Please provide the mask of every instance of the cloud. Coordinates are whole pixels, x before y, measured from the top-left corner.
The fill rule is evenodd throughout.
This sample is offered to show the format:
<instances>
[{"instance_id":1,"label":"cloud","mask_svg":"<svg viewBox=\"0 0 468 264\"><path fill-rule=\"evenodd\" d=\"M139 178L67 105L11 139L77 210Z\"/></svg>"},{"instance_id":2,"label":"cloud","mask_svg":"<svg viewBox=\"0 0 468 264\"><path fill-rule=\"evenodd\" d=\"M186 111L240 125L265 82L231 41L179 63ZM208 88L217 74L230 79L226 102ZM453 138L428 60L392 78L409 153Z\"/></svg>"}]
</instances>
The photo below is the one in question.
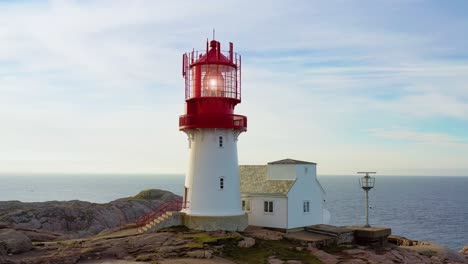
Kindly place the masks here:
<instances>
[{"instance_id":1,"label":"cloud","mask_svg":"<svg viewBox=\"0 0 468 264\"><path fill-rule=\"evenodd\" d=\"M358 137L360 127L383 126L382 131L373 131L373 137L390 140L392 126L412 124L407 131L393 132L394 139L406 140L419 130L421 121L441 117L464 121L468 115L468 69L465 49L468 38L461 33L468 23L465 17L438 13L435 3L424 3L427 13L421 12L421 2L378 3L368 2L360 7L340 1L332 3L301 1L285 2L255 1L226 1L221 9L217 1L177 3L156 1L102 1L96 2L52 1L44 2L0 3L0 60L0 124L2 153L0 159L8 163L7 170L39 170L120 171L183 171L186 158L181 155L185 149L185 136L177 130L177 116L183 112L183 81L180 75L180 58L182 53L192 49L204 49L205 40L215 26L217 38L223 42L234 41L236 50L243 54L243 103L237 107L238 112L249 116L249 130L240 140L240 161L248 163L260 163L281 158L285 155L314 160L327 160L324 171L333 172L353 154L353 148L342 147L349 139ZM425 142L440 142L454 146L463 142L427 134ZM362 147L365 158L375 156L370 145ZM398 156L389 150L391 157L398 161ZM369 143L353 142L358 147Z\"/></svg>"},{"instance_id":2,"label":"cloud","mask_svg":"<svg viewBox=\"0 0 468 264\"><path fill-rule=\"evenodd\" d=\"M468 141L464 138L442 133L424 132L415 131L411 130L395 130L373 129L369 129L368 131L371 136L386 139L422 144L426 144L442 146L461 146L468 147Z\"/></svg>"}]
</instances>

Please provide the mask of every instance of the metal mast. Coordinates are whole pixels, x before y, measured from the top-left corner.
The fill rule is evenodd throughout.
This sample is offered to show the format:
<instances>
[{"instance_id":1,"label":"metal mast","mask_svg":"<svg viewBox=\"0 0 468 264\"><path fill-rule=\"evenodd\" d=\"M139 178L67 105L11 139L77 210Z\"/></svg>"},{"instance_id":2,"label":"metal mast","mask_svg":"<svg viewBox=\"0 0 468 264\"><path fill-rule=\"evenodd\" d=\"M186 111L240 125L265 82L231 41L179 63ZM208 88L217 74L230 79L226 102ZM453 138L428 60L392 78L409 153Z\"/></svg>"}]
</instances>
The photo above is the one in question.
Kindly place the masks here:
<instances>
[{"instance_id":1,"label":"metal mast","mask_svg":"<svg viewBox=\"0 0 468 264\"><path fill-rule=\"evenodd\" d=\"M364 174L366 175L359 179L360 185L360 187L365 191L366 197L365 213L366 217L366 222L365 227L370 227L369 222L369 214L368 209L369 211L368 193L374 186L375 182L375 178L374 177L370 177L369 174L376 174L376 172L356 172L359 174Z\"/></svg>"}]
</instances>

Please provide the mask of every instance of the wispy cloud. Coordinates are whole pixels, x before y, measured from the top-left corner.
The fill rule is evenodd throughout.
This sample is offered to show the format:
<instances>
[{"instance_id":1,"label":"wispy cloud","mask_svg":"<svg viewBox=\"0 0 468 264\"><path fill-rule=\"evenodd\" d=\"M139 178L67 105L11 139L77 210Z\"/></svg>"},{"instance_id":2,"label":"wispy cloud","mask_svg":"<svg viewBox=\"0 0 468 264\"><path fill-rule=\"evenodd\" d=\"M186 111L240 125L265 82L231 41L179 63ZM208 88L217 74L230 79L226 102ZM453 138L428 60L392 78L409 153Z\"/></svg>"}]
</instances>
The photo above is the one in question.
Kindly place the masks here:
<instances>
[{"instance_id":1,"label":"wispy cloud","mask_svg":"<svg viewBox=\"0 0 468 264\"><path fill-rule=\"evenodd\" d=\"M354 144L363 149L363 156L376 163L370 144L358 140L360 128L368 129L373 137L381 140L372 144L382 144L388 139L456 146L466 144L463 137L423 127L423 121L441 118L466 122L468 115L468 38L461 33L468 25L468 19L456 10L464 10L453 3L444 3L446 12L440 12L438 1L392 1L376 3L369 1L359 7L347 2L315 2L227 1L220 9L218 1L174 3L155 1L52 1L48 2L0 2L0 78L0 144L2 148L0 159L1 170L45 170L114 171L184 171L185 136L177 131L177 115L183 112L183 85L180 73L180 55L187 50L204 48L204 38L211 36L211 29L215 26L217 38L223 42L234 41L236 49L243 54L244 101L237 109L249 117L249 131L240 140L240 161L247 163L261 163L287 155L324 162L323 171L332 173L354 154L352 148L346 149L345 144ZM397 155L389 154L395 161L394 166L403 166ZM421 165L420 161L414 161L413 168ZM40 160L50 165L37 165ZM448 160L445 167L454 166ZM360 164L366 165L364 157Z\"/></svg>"},{"instance_id":2,"label":"wispy cloud","mask_svg":"<svg viewBox=\"0 0 468 264\"><path fill-rule=\"evenodd\" d=\"M440 133L422 132L410 130L395 130L373 129L368 130L369 134L375 137L394 140L410 142L411 143L418 143L438 145L442 145L446 146L448 145L463 146L468 147L468 142L466 139L447 134Z\"/></svg>"}]
</instances>

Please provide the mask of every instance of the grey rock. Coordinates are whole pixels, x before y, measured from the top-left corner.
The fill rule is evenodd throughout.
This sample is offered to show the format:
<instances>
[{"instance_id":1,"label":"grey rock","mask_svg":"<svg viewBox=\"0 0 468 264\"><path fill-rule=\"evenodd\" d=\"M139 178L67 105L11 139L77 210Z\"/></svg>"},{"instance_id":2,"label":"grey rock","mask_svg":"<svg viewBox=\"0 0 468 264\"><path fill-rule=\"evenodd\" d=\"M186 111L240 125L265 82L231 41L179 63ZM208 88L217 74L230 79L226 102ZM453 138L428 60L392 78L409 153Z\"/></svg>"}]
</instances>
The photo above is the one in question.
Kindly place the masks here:
<instances>
[{"instance_id":1,"label":"grey rock","mask_svg":"<svg viewBox=\"0 0 468 264\"><path fill-rule=\"evenodd\" d=\"M271 258L269 257L267 261L268 261L268 264L282 264L285 262L281 260L276 258Z\"/></svg>"},{"instance_id":2,"label":"grey rock","mask_svg":"<svg viewBox=\"0 0 468 264\"><path fill-rule=\"evenodd\" d=\"M111 247L102 252L102 257L107 258L113 258L122 259L127 256L128 256L128 254L127 250L123 247L119 246L115 246L117 247Z\"/></svg>"},{"instance_id":3,"label":"grey rock","mask_svg":"<svg viewBox=\"0 0 468 264\"><path fill-rule=\"evenodd\" d=\"M14 262L5 258L0 255L0 263L3 264L17 264L17 262Z\"/></svg>"},{"instance_id":4,"label":"grey rock","mask_svg":"<svg viewBox=\"0 0 468 264\"><path fill-rule=\"evenodd\" d=\"M44 202L24 203L17 201L10 201L0 202L0 217L2 220L2 226L8 226L12 225L16 228L34 229L62 234L71 238L88 236L97 234L103 231L114 229L127 224L135 222L139 217L153 210L166 201L177 199L181 199L181 197L164 190L153 189L141 192L133 197L122 198L108 203L100 204L81 201L54 201Z\"/></svg>"},{"instance_id":5,"label":"grey rock","mask_svg":"<svg viewBox=\"0 0 468 264\"><path fill-rule=\"evenodd\" d=\"M0 231L0 241L3 242L0 251L8 253L16 254L19 253L26 252L32 249L32 243L30 239L25 235L22 233L12 229L3 229L1 230Z\"/></svg>"},{"instance_id":6,"label":"grey rock","mask_svg":"<svg viewBox=\"0 0 468 264\"><path fill-rule=\"evenodd\" d=\"M468 246L464 246L459 252L463 254L468 255Z\"/></svg>"},{"instance_id":7,"label":"grey rock","mask_svg":"<svg viewBox=\"0 0 468 264\"><path fill-rule=\"evenodd\" d=\"M9 254L8 253L7 246L6 242L2 241L0 241L0 256L5 255Z\"/></svg>"},{"instance_id":8,"label":"grey rock","mask_svg":"<svg viewBox=\"0 0 468 264\"><path fill-rule=\"evenodd\" d=\"M205 251L203 250L197 250L195 251L187 252L187 256L193 258L204 258L205 255Z\"/></svg>"},{"instance_id":9,"label":"grey rock","mask_svg":"<svg viewBox=\"0 0 468 264\"><path fill-rule=\"evenodd\" d=\"M238 247L245 248L249 248L255 245L255 239L250 237L244 237L244 239L238 242Z\"/></svg>"},{"instance_id":10,"label":"grey rock","mask_svg":"<svg viewBox=\"0 0 468 264\"><path fill-rule=\"evenodd\" d=\"M196 251L187 252L187 256L192 258L196 258L205 259L212 258L213 252L209 250L194 250Z\"/></svg>"}]
</instances>

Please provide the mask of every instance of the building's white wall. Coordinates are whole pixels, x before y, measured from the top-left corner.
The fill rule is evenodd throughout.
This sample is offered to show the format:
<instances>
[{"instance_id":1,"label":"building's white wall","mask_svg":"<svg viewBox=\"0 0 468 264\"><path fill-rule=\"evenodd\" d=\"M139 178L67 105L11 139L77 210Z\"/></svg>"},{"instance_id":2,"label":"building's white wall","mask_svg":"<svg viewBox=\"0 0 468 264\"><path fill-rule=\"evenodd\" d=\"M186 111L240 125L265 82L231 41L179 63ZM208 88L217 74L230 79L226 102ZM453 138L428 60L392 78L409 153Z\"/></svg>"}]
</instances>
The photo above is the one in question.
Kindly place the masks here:
<instances>
[{"instance_id":1,"label":"building's white wall","mask_svg":"<svg viewBox=\"0 0 468 264\"><path fill-rule=\"evenodd\" d=\"M294 180L296 177L296 169L294 164L268 164L267 168L268 178L272 180Z\"/></svg>"},{"instance_id":2,"label":"building's white wall","mask_svg":"<svg viewBox=\"0 0 468 264\"><path fill-rule=\"evenodd\" d=\"M318 183L316 176L316 165L310 164L296 165L296 172L298 176L295 183L288 193L288 228L294 228L317 224L321 224L323 220L323 206L324 194ZM310 213L303 213L303 202L307 200L310 201Z\"/></svg>"},{"instance_id":3,"label":"building's white wall","mask_svg":"<svg viewBox=\"0 0 468 264\"><path fill-rule=\"evenodd\" d=\"M185 131L189 137L189 164L184 187L188 188L187 198L189 208L184 211L189 215L204 216L228 216L241 215L244 213L241 209L240 198L240 184L238 168L237 141L238 131L226 129L199 129L195 130ZM219 178L224 176L224 189L219 189ZM223 136L223 147L219 148L219 136Z\"/></svg>"},{"instance_id":4,"label":"building's white wall","mask_svg":"<svg viewBox=\"0 0 468 264\"><path fill-rule=\"evenodd\" d=\"M248 223L249 225L266 227L287 229L287 197L257 196L250 197L243 195L241 199L250 199L251 211L246 213L248 213ZM264 201L273 201L273 209L274 209L273 213L264 213Z\"/></svg>"}]
</instances>

